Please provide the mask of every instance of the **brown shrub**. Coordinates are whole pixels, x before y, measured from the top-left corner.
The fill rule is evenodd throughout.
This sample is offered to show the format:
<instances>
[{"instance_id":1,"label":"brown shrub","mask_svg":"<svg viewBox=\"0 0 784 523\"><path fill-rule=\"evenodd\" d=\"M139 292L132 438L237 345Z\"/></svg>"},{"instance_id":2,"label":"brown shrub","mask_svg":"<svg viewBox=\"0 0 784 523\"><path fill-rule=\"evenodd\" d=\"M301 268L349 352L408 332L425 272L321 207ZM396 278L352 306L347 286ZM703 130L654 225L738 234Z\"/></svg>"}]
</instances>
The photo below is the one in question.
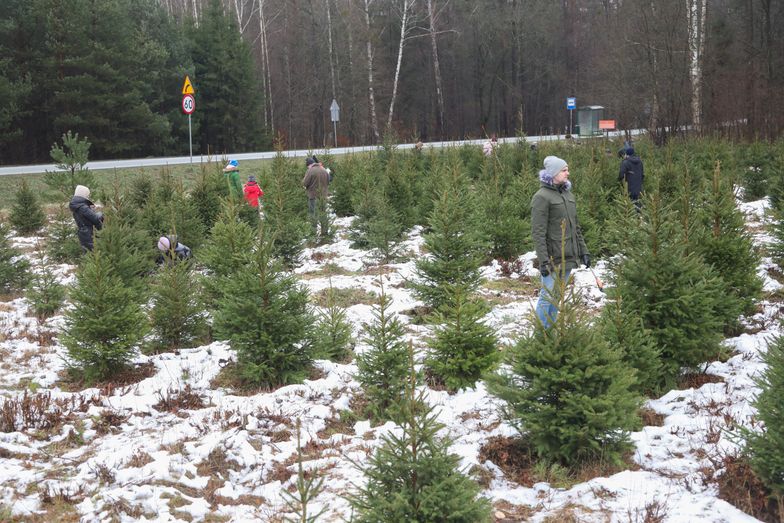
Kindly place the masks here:
<instances>
[{"instance_id":1,"label":"brown shrub","mask_svg":"<svg viewBox=\"0 0 784 523\"><path fill-rule=\"evenodd\" d=\"M719 490L719 497L754 517L767 523L780 523L784 517L784 499L775 497L754 472L748 462L740 456L724 456L722 464L725 471L717 479Z\"/></svg>"},{"instance_id":2,"label":"brown shrub","mask_svg":"<svg viewBox=\"0 0 784 523\"><path fill-rule=\"evenodd\" d=\"M177 414L182 410L196 410L205 408L205 404L202 398L198 393L194 392L188 383L183 389L168 389L165 393L161 391L155 393L159 397L159 401L153 408L159 411Z\"/></svg>"}]
</instances>

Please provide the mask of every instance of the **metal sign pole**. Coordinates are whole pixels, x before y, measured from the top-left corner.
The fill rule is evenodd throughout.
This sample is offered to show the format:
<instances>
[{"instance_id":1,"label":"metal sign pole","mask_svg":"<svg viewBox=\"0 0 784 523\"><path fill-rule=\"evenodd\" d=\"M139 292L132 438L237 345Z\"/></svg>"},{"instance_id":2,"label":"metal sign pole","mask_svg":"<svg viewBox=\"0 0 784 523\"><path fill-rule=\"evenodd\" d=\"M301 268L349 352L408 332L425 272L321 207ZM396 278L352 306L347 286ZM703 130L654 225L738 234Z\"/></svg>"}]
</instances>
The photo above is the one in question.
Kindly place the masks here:
<instances>
[{"instance_id":1,"label":"metal sign pole","mask_svg":"<svg viewBox=\"0 0 784 523\"><path fill-rule=\"evenodd\" d=\"M336 125L336 121L333 120L333 130L335 147L337 148L338 146L337 138Z\"/></svg>"},{"instance_id":2,"label":"metal sign pole","mask_svg":"<svg viewBox=\"0 0 784 523\"><path fill-rule=\"evenodd\" d=\"M190 155L190 162L192 166L193 160L193 156L192 137L191 118L191 114L188 114L189 130Z\"/></svg>"},{"instance_id":3,"label":"metal sign pole","mask_svg":"<svg viewBox=\"0 0 784 523\"><path fill-rule=\"evenodd\" d=\"M569 132L570 138L572 135L572 118L573 110L569 110L570 117Z\"/></svg>"}]
</instances>

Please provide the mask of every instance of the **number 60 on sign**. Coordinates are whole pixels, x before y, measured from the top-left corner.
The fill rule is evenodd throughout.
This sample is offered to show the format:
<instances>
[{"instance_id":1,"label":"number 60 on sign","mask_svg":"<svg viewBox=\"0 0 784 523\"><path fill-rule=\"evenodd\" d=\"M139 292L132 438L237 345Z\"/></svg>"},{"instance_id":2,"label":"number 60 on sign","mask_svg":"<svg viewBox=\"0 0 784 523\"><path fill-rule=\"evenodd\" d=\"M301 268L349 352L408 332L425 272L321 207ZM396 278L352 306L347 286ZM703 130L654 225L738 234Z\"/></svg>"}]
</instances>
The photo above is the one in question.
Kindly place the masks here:
<instances>
[{"instance_id":1,"label":"number 60 on sign","mask_svg":"<svg viewBox=\"0 0 784 523\"><path fill-rule=\"evenodd\" d=\"M195 109L195 100L194 95L188 94L183 96L182 103L182 107L183 113L189 115L193 113Z\"/></svg>"}]
</instances>

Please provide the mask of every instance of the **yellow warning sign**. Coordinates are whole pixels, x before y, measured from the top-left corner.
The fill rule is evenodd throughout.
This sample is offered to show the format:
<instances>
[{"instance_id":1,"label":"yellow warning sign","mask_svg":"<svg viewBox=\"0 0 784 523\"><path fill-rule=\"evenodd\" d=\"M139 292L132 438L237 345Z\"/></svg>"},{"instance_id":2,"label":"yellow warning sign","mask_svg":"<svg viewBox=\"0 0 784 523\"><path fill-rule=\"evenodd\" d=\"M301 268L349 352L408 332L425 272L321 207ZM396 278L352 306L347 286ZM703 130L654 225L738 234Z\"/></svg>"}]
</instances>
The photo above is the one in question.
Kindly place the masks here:
<instances>
[{"instance_id":1,"label":"yellow warning sign","mask_svg":"<svg viewBox=\"0 0 784 523\"><path fill-rule=\"evenodd\" d=\"M182 89L182 94L184 95L189 94L194 95L195 91L191 82L189 78L190 77L186 75Z\"/></svg>"}]
</instances>

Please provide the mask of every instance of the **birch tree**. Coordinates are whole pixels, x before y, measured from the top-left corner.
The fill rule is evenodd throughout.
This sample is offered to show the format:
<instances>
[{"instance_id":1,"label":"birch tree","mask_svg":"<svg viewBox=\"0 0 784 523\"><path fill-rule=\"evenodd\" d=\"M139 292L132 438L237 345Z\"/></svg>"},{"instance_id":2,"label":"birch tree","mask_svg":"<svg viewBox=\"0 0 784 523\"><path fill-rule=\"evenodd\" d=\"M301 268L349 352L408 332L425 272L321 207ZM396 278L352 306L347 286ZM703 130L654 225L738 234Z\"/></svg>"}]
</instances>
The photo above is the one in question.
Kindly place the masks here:
<instances>
[{"instance_id":1,"label":"birch tree","mask_svg":"<svg viewBox=\"0 0 784 523\"><path fill-rule=\"evenodd\" d=\"M701 122L702 59L704 51L706 14L707 0L687 0L688 26L688 44L690 60L689 74L691 82L691 95L692 123L695 129L699 129Z\"/></svg>"},{"instance_id":2,"label":"birch tree","mask_svg":"<svg viewBox=\"0 0 784 523\"><path fill-rule=\"evenodd\" d=\"M375 101L373 74L373 50L371 38L372 34L370 20L370 8L375 0L363 0L364 4L364 13L366 28L366 42L367 58L368 80L368 87L369 109L371 121L371 127L376 143L380 138Z\"/></svg>"},{"instance_id":3,"label":"birch tree","mask_svg":"<svg viewBox=\"0 0 784 523\"><path fill-rule=\"evenodd\" d=\"M435 26L437 14L435 13L433 0L427 0L427 5L429 25L429 34L431 42L435 83L436 92L439 115L439 133L443 133L445 116L442 83L439 60Z\"/></svg>"},{"instance_id":4,"label":"birch tree","mask_svg":"<svg viewBox=\"0 0 784 523\"><path fill-rule=\"evenodd\" d=\"M392 121L394 113L394 109L398 87L404 47L409 31L409 8L413 4L413 0L403 0L400 17L401 21L400 37L399 41L396 66L393 83L393 89L389 109L386 128L387 132L391 127Z\"/></svg>"}]
</instances>

